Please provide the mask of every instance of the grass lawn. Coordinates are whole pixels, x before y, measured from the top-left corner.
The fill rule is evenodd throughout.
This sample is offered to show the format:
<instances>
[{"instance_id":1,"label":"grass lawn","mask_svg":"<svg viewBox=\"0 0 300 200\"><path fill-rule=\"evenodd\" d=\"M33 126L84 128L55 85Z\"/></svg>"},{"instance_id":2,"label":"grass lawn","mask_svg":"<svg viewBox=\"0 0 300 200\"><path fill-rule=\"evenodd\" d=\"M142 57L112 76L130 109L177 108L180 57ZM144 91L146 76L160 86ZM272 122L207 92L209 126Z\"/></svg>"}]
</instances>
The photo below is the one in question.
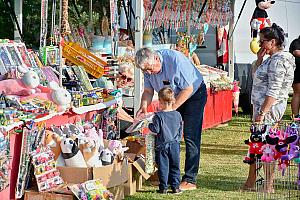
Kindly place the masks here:
<instances>
[{"instance_id":1,"label":"grass lawn","mask_svg":"<svg viewBox=\"0 0 300 200\"><path fill-rule=\"evenodd\" d=\"M205 199L256 199L257 195L255 192L240 192L239 188L242 185L246 178L248 173L248 165L243 163L243 157L247 154L248 146L244 144L244 140L249 138L249 128L251 123L250 116L245 116L241 115L238 117L234 117L228 124L228 126L219 127L203 131L201 151L201 165L197 181L197 185L198 189L193 191L186 191L178 195L170 194L164 195L156 193L157 186L153 186L147 181L143 186L143 191L137 192L134 196L126 197L125 200L168 199L192 200ZM185 146L182 142L181 157L181 172L184 172L184 158ZM288 105L288 109L284 118L285 120L289 120L290 112L290 105Z\"/></svg>"}]
</instances>

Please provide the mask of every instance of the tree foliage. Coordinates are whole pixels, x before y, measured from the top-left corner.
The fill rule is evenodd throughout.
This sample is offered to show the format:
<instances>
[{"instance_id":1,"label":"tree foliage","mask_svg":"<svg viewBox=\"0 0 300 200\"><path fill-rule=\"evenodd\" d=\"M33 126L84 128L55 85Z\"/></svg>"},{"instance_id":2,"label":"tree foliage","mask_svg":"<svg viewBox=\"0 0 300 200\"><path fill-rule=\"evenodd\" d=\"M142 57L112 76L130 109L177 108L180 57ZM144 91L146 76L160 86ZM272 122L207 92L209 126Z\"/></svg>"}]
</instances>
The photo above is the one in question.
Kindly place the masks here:
<instances>
[{"instance_id":1,"label":"tree foliage","mask_svg":"<svg viewBox=\"0 0 300 200\"><path fill-rule=\"evenodd\" d=\"M41 0L23 0L23 23L22 25L23 39L27 47L35 49L39 48L40 29L41 17ZM14 39L14 25L11 19L10 14L3 1L0 1L0 7L1 11L0 20L0 38ZM95 21L94 26L99 23L102 18L103 14L103 6L107 10L107 14L109 18L109 0L93 0L93 20ZM82 20L86 20L88 16L89 10L89 0L75 0L76 4L81 8ZM53 0L48 0L48 37L50 37L52 4ZM72 2L74 0L69 0L69 21L70 17L74 17L71 10L75 11L74 10ZM59 7L59 0L56 0L57 4L56 22L58 25Z\"/></svg>"}]
</instances>

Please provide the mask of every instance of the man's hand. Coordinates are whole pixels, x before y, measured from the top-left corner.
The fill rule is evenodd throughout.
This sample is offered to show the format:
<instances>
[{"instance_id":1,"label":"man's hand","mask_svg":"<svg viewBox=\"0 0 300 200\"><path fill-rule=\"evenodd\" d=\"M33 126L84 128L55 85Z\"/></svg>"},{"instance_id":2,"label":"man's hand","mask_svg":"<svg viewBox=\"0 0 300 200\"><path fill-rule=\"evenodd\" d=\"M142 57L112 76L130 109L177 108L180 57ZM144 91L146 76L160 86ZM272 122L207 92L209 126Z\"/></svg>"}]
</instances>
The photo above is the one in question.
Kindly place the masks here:
<instances>
[{"instance_id":1,"label":"man's hand","mask_svg":"<svg viewBox=\"0 0 300 200\"><path fill-rule=\"evenodd\" d=\"M142 117L142 116L147 114L147 108L141 108L137 111L136 116L137 118Z\"/></svg>"}]
</instances>

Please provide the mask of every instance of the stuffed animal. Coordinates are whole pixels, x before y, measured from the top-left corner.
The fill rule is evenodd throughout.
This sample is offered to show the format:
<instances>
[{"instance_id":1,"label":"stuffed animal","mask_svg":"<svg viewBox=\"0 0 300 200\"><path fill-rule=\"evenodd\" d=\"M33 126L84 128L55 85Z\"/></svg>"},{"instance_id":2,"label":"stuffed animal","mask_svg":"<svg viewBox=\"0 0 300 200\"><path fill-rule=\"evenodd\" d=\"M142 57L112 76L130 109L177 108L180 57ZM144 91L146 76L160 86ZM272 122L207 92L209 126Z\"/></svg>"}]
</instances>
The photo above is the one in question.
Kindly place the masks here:
<instances>
[{"instance_id":1,"label":"stuffed animal","mask_svg":"<svg viewBox=\"0 0 300 200\"><path fill-rule=\"evenodd\" d=\"M42 91L39 93L33 94L27 97L20 99L22 100L30 98L39 97L43 99L50 100L52 101L60 107L59 111L63 111L64 110L69 106L70 106L71 100L71 96L69 92L68 91L64 89L59 87L59 85L55 82L53 81L49 83L49 87L50 88L41 86L37 87Z\"/></svg>"},{"instance_id":2,"label":"stuffed animal","mask_svg":"<svg viewBox=\"0 0 300 200\"><path fill-rule=\"evenodd\" d=\"M263 145L262 150L263 154L261 158L262 161L265 162L271 162L275 160L275 157L274 159L276 152L275 145L277 144L277 140L269 139L272 138L278 138L277 130L271 129L269 133L266 137L266 144Z\"/></svg>"},{"instance_id":3,"label":"stuffed animal","mask_svg":"<svg viewBox=\"0 0 300 200\"><path fill-rule=\"evenodd\" d=\"M81 145L82 151L82 153L88 167L100 167L102 166L102 162L100 158L100 154L97 147L96 143L86 142L85 143Z\"/></svg>"},{"instance_id":4,"label":"stuffed animal","mask_svg":"<svg viewBox=\"0 0 300 200\"><path fill-rule=\"evenodd\" d=\"M103 166L112 164L114 159L114 156L112 152L107 148L105 149L103 149L100 154L100 158L102 162L102 164Z\"/></svg>"},{"instance_id":5,"label":"stuffed animal","mask_svg":"<svg viewBox=\"0 0 300 200\"><path fill-rule=\"evenodd\" d=\"M46 130L45 133L45 138L44 142L45 146L49 146L52 151L54 154L54 160L58 160L57 159L61 153L61 149L60 145L61 139L59 135L49 130Z\"/></svg>"},{"instance_id":6,"label":"stuffed animal","mask_svg":"<svg viewBox=\"0 0 300 200\"><path fill-rule=\"evenodd\" d=\"M122 143L120 142L122 141L116 140L110 140L108 144L108 148L114 155L115 156L119 157L121 160L124 156L124 152L128 150L130 148L126 147L123 147Z\"/></svg>"},{"instance_id":7,"label":"stuffed animal","mask_svg":"<svg viewBox=\"0 0 300 200\"><path fill-rule=\"evenodd\" d=\"M82 154L78 147L78 140L74 140L70 138L64 138L61 142L62 157L65 159L66 166L69 167L87 167L86 163Z\"/></svg>"},{"instance_id":8,"label":"stuffed animal","mask_svg":"<svg viewBox=\"0 0 300 200\"><path fill-rule=\"evenodd\" d=\"M251 130L250 142L249 139L245 140L245 144L249 145L248 156L245 157L243 162L245 163L252 164L255 162L255 156L259 159L260 159L262 155L262 151L261 149L263 145L263 143L262 139L263 135L266 131L267 126L266 125L261 128L261 130L257 129L254 125L251 125L250 132Z\"/></svg>"},{"instance_id":9,"label":"stuffed animal","mask_svg":"<svg viewBox=\"0 0 300 200\"><path fill-rule=\"evenodd\" d=\"M288 144L287 154L281 156L281 160L287 160L289 161L293 159L298 157L299 151L298 140L299 142L299 137L298 133L297 128L294 128L288 127L286 131L286 132L288 135L288 136L285 140L286 144Z\"/></svg>"},{"instance_id":10,"label":"stuffed animal","mask_svg":"<svg viewBox=\"0 0 300 200\"><path fill-rule=\"evenodd\" d=\"M44 142L45 146L49 146L52 151L54 154L54 160L57 162L57 166L65 166L65 162L61 154L61 145L60 147L61 140L61 136L56 133L49 130L46 130L45 138Z\"/></svg>"},{"instance_id":11,"label":"stuffed animal","mask_svg":"<svg viewBox=\"0 0 300 200\"><path fill-rule=\"evenodd\" d=\"M24 74L21 79L9 79L0 81L0 92L5 94L8 95L27 96L35 93L40 91L36 89L39 84L40 84L40 80L38 74L32 70L29 70L26 68L19 66L18 71Z\"/></svg>"},{"instance_id":12,"label":"stuffed animal","mask_svg":"<svg viewBox=\"0 0 300 200\"><path fill-rule=\"evenodd\" d=\"M255 0L256 2L256 7L253 14L250 22L251 28L251 35L253 39L250 44L251 51L255 54L258 52L259 48L259 46L257 38L259 30L263 29L264 27L271 26L271 23L267 13L266 10L270 8L275 2L276 1L270 0Z\"/></svg>"}]
</instances>

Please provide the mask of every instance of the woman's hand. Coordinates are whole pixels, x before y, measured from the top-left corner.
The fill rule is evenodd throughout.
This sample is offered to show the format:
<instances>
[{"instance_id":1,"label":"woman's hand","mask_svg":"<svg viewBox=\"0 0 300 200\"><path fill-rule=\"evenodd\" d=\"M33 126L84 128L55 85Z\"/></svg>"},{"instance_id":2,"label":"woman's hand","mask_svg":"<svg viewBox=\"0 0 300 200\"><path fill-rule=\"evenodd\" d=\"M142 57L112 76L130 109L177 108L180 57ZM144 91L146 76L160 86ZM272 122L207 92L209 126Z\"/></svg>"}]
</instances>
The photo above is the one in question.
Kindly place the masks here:
<instances>
[{"instance_id":1,"label":"woman's hand","mask_svg":"<svg viewBox=\"0 0 300 200\"><path fill-rule=\"evenodd\" d=\"M255 122L257 122L262 123L264 120L264 116L259 114L255 117Z\"/></svg>"},{"instance_id":2,"label":"woman's hand","mask_svg":"<svg viewBox=\"0 0 300 200\"><path fill-rule=\"evenodd\" d=\"M266 54L266 49L262 47L261 47L258 52L257 55L257 61L256 65L258 66L262 63L263 59L263 58Z\"/></svg>"}]
</instances>

